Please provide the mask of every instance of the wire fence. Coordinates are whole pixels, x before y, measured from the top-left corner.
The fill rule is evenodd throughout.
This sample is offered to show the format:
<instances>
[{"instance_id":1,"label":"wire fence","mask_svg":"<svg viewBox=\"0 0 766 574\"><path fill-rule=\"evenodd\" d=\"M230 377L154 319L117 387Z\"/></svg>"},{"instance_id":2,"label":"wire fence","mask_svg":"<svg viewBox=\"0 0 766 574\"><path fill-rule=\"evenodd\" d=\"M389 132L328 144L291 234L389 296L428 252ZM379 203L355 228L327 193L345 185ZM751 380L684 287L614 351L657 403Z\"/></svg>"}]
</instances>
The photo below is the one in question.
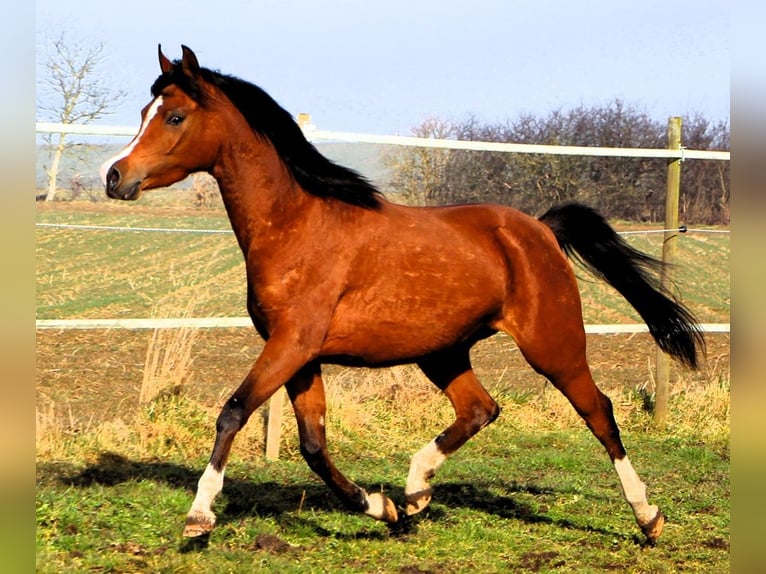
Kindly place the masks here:
<instances>
[{"instance_id":1,"label":"wire fence","mask_svg":"<svg viewBox=\"0 0 766 574\"><path fill-rule=\"evenodd\" d=\"M207 317L205 318L136 318L114 319L36 319L36 328L44 330L61 330L128 329L132 330L192 328L199 329L226 328L252 328L251 318L245 317ZM36 223L36 227L84 231L174 233L211 234L233 234L232 229L207 229L111 226L53 223ZM630 334L649 332L646 324L592 324L584 326L587 334ZM676 230L654 229L623 231L617 233L626 235L664 233L668 231L677 231L681 233L730 233L730 230L721 230L698 228L689 228L682 226ZM707 323L700 325L702 331L708 333L730 333L730 323Z\"/></svg>"}]
</instances>

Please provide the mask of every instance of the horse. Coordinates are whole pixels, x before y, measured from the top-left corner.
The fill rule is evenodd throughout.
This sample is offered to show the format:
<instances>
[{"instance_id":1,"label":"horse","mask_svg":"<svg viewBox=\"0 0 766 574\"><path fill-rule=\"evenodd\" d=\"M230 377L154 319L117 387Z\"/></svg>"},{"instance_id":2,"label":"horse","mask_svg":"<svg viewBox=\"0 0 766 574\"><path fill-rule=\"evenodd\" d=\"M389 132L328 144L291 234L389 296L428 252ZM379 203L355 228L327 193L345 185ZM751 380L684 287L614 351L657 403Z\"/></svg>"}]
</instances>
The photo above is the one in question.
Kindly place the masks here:
<instances>
[{"instance_id":1,"label":"horse","mask_svg":"<svg viewBox=\"0 0 766 574\"><path fill-rule=\"evenodd\" d=\"M208 172L215 178L246 265L248 314L266 344L240 385L220 409L211 456L202 474L184 526L183 536L198 537L211 533L217 519L210 506L223 487L224 472L235 436L258 407L284 385L296 416L301 453L308 465L348 508L392 524L424 510L432 499L431 479L445 460L500 414L500 408L473 373L469 352L475 343L501 331L511 335L529 365L564 395L608 454L636 522L651 544L661 535L665 519L659 507L648 502L646 488L626 454L608 397L597 388L588 366L580 295L570 258L613 286L638 311L661 350L693 369L705 342L695 316L657 283L661 262L627 245L596 210L576 202L554 206L537 218L505 206L486 204L416 207L392 203L362 175L325 158L305 137L292 116L259 87L236 77L201 67L192 49L182 45L182 58L171 61L158 46L160 74L151 87L151 101L142 111L139 132L122 151L105 161L100 171L108 198L136 201L144 191L170 185L197 171ZM326 401L322 375L323 364L380 367L415 363L452 404L456 419L412 457L404 491L405 506L399 507L383 492L367 492L341 473L328 455L325 427Z\"/></svg>"}]
</instances>

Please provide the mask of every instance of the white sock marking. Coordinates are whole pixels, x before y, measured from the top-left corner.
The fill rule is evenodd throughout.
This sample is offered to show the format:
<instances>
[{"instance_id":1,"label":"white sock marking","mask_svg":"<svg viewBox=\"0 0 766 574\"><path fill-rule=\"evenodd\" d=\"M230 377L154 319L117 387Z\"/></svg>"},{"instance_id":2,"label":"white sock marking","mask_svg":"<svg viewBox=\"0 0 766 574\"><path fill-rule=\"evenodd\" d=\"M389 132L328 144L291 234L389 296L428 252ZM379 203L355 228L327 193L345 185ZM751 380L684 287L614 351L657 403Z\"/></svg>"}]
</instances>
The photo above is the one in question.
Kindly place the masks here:
<instances>
[{"instance_id":1,"label":"white sock marking","mask_svg":"<svg viewBox=\"0 0 766 574\"><path fill-rule=\"evenodd\" d=\"M659 509L654 505L649 505L646 496L646 485L642 482L632 466L627 456L622 459L614 459L614 466L620 479L623 492L626 500L632 507L639 524L646 524L655 518Z\"/></svg>"},{"instance_id":2,"label":"white sock marking","mask_svg":"<svg viewBox=\"0 0 766 574\"><path fill-rule=\"evenodd\" d=\"M115 155L107 159L100 167L99 174L103 185L106 185L106 177L109 169L118 161L130 155L136 146L146 130L150 122L157 113L159 108L162 104L162 96L158 96L152 103L147 112L138 133L131 141L128 145Z\"/></svg>"},{"instance_id":3,"label":"white sock marking","mask_svg":"<svg viewBox=\"0 0 766 574\"><path fill-rule=\"evenodd\" d=\"M206 515L212 514L211 508L215 498L222 491L224 476L224 468L219 472L215 470L212 464L208 464L203 474L199 480L197 492L189 514L197 512Z\"/></svg>"},{"instance_id":4,"label":"white sock marking","mask_svg":"<svg viewBox=\"0 0 766 574\"><path fill-rule=\"evenodd\" d=\"M434 439L419 451L413 455L405 489L405 495L413 494L430 488L429 480L446 459L446 455L441 452L435 440Z\"/></svg>"}]
</instances>

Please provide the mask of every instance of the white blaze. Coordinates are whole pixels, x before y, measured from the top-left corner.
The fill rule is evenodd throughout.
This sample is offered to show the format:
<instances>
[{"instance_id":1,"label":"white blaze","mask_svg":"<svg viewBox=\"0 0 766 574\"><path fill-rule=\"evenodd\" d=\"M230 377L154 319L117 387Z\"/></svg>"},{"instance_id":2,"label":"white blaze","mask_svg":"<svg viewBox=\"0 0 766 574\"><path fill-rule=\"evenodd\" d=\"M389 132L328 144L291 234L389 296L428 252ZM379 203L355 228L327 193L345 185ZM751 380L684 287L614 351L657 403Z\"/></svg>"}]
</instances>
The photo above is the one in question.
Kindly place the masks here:
<instances>
[{"instance_id":1,"label":"white blaze","mask_svg":"<svg viewBox=\"0 0 766 574\"><path fill-rule=\"evenodd\" d=\"M147 112L138 133L131 141L128 145L115 155L106 160L101 166L99 170L100 177L103 185L106 185L106 178L109 168L118 161L130 155L143 135L150 122L157 113L159 108L162 104L162 96L158 96L152 103Z\"/></svg>"}]
</instances>

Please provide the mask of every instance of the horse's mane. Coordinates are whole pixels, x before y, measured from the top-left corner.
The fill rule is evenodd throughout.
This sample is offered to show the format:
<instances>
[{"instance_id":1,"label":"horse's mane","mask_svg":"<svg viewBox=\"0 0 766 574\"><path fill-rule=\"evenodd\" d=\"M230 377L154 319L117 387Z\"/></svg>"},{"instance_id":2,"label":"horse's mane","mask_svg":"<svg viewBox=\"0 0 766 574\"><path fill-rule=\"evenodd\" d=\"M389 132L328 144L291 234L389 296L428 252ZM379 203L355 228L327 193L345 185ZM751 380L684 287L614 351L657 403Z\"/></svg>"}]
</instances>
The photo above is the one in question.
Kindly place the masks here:
<instances>
[{"instance_id":1,"label":"horse's mane","mask_svg":"<svg viewBox=\"0 0 766 574\"><path fill-rule=\"evenodd\" d=\"M202 78L220 89L227 96L243 115L255 133L271 142L292 176L305 191L320 197L333 197L348 203L367 208L377 208L380 204L381 194L375 186L354 170L342 166L326 158L305 138L301 129L289 113L261 88L238 78L201 67ZM162 74L151 87L152 96L157 97L165 87L175 84L196 101L205 105L204 93L192 78L182 72L180 64L177 60L172 71Z\"/></svg>"}]
</instances>

